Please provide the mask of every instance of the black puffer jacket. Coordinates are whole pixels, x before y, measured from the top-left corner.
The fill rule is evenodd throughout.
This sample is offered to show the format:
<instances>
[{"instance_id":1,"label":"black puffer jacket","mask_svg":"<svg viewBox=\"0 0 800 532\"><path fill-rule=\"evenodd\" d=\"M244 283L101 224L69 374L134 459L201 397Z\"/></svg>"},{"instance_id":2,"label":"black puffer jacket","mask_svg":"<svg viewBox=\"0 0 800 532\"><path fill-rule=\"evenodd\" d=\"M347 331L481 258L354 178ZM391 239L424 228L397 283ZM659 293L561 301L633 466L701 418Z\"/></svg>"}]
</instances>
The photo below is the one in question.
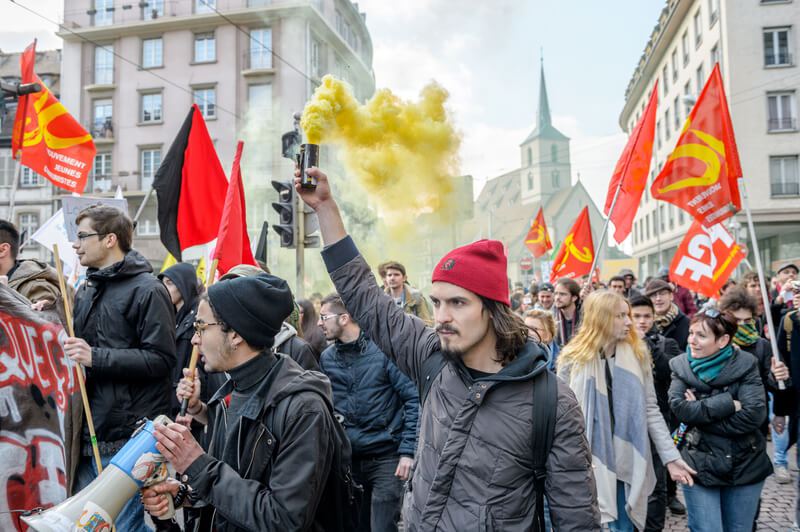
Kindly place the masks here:
<instances>
[{"instance_id":1,"label":"black puffer jacket","mask_svg":"<svg viewBox=\"0 0 800 532\"><path fill-rule=\"evenodd\" d=\"M653 328L645 337L646 342L650 350L653 362L653 372L654 386L658 403L659 409L667 424L672 428L676 425L674 418L669 406L668 394L671 381L671 376L670 361L675 357L681 354L681 352L676 341L660 334Z\"/></svg>"},{"instance_id":2,"label":"black puffer jacket","mask_svg":"<svg viewBox=\"0 0 800 532\"><path fill-rule=\"evenodd\" d=\"M175 362L175 324L174 309L166 289L152 274L152 268L145 258L136 251L129 251L121 261L101 270L90 269L87 274L87 280L75 295L74 322L76 336L84 339L92 348L92 367L87 369L87 389L98 441L110 444L104 448L111 454L128 440L136 426L137 421L145 417L152 419L158 415L169 413L171 392L170 379ZM84 443L88 443L88 430L84 430Z\"/></svg>"},{"instance_id":3,"label":"black puffer jacket","mask_svg":"<svg viewBox=\"0 0 800 532\"><path fill-rule=\"evenodd\" d=\"M682 311L679 311L677 315L664 329L659 331L663 335L676 341L681 351L685 352L687 346L690 320Z\"/></svg>"},{"instance_id":4,"label":"black puffer jacket","mask_svg":"<svg viewBox=\"0 0 800 532\"><path fill-rule=\"evenodd\" d=\"M689 426L681 454L690 466L697 471L696 481L702 486L709 487L737 486L760 482L772 473L772 465L766 451L766 441L760 427L767 415L767 407L764 390L756 359L750 354L735 348L734 353L721 372L710 384L701 381L692 370L686 354L674 358L670 365L674 374L670 390L670 405L678 420ZM693 390L697 400L689 401L684 398L687 389ZM741 409L737 412L733 400L741 402Z\"/></svg>"}]
</instances>

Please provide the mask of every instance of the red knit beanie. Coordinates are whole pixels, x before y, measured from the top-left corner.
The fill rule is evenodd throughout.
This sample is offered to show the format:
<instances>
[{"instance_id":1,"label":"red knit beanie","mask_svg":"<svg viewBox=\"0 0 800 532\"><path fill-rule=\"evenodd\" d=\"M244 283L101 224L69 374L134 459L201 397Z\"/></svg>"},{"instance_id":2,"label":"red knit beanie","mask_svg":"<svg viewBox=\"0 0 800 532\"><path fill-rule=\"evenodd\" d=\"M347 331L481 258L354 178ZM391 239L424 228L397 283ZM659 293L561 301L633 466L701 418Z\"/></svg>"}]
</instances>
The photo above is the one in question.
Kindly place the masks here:
<instances>
[{"instance_id":1,"label":"red knit beanie","mask_svg":"<svg viewBox=\"0 0 800 532\"><path fill-rule=\"evenodd\" d=\"M507 261L503 245L500 241L483 239L451 251L441 259L435 268L432 275L432 282L445 282L453 284L492 300L500 302L510 306L507 271Z\"/></svg>"}]
</instances>

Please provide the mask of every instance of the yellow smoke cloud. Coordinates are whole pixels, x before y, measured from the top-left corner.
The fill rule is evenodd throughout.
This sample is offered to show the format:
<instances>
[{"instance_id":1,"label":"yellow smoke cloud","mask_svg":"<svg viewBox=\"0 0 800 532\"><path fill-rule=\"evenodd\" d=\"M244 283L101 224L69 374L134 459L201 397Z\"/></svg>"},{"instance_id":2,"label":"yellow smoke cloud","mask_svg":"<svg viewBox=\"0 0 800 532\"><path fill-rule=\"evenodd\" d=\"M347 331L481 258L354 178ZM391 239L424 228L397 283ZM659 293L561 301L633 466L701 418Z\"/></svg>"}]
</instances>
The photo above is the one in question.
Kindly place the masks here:
<instances>
[{"instance_id":1,"label":"yellow smoke cloud","mask_svg":"<svg viewBox=\"0 0 800 532\"><path fill-rule=\"evenodd\" d=\"M301 124L308 142L316 144L329 143L340 146L344 165L363 187L379 209L385 222L394 227L412 222L413 215L425 212L441 213L453 206L448 203L453 189L450 177L457 175L460 139L445 108L448 92L434 81L422 89L418 102L404 101L387 89L380 90L363 105L356 100L347 84L327 74L304 109Z\"/></svg>"}]
</instances>

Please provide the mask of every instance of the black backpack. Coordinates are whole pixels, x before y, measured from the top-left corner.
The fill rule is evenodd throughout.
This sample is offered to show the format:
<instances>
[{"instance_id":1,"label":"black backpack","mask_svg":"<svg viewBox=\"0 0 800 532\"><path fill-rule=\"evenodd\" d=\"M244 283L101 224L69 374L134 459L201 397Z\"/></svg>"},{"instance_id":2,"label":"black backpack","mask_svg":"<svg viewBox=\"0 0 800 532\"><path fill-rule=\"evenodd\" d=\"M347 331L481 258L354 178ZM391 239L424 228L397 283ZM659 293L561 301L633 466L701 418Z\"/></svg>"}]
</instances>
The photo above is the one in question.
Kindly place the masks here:
<instances>
[{"instance_id":1,"label":"black backpack","mask_svg":"<svg viewBox=\"0 0 800 532\"><path fill-rule=\"evenodd\" d=\"M547 368L535 376L533 380L534 389L533 396L533 433L532 438L533 456L534 486L536 494L536 513L533 532L545 531L545 518L544 501L546 473L546 462L554 437L555 422L557 411L557 377ZM420 409L422 409L433 381L445 367L447 361L442 353L437 351L427 358L422 364L422 378L418 384L420 401Z\"/></svg>"}]
</instances>

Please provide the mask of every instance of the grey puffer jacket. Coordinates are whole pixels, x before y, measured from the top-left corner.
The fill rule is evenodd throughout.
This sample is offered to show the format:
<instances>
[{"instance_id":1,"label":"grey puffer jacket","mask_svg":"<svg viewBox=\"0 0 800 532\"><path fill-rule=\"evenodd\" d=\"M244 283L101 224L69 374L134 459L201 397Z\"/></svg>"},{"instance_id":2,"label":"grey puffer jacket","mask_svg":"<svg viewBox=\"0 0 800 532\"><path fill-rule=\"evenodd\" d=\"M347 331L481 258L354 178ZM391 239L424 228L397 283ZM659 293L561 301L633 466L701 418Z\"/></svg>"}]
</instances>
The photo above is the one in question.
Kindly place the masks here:
<instances>
[{"instance_id":1,"label":"grey puffer jacket","mask_svg":"<svg viewBox=\"0 0 800 532\"><path fill-rule=\"evenodd\" d=\"M533 394L532 380L540 371L546 371L546 357L540 345L530 342L515 360L495 375L473 380L461 362L449 362L434 379L421 409L417 453L412 479L408 482L403 513L407 531L530 531L536 511L532 466ZM423 361L440 349L438 335L418 318L405 313L377 286L373 273L348 236L323 250L323 257L332 279L348 310L366 333L415 383L420 381ZM546 463L547 475L545 486L553 528L560 531L600 531L600 518L588 444L582 414L573 393L563 381L559 380L554 440Z\"/></svg>"}]
</instances>

